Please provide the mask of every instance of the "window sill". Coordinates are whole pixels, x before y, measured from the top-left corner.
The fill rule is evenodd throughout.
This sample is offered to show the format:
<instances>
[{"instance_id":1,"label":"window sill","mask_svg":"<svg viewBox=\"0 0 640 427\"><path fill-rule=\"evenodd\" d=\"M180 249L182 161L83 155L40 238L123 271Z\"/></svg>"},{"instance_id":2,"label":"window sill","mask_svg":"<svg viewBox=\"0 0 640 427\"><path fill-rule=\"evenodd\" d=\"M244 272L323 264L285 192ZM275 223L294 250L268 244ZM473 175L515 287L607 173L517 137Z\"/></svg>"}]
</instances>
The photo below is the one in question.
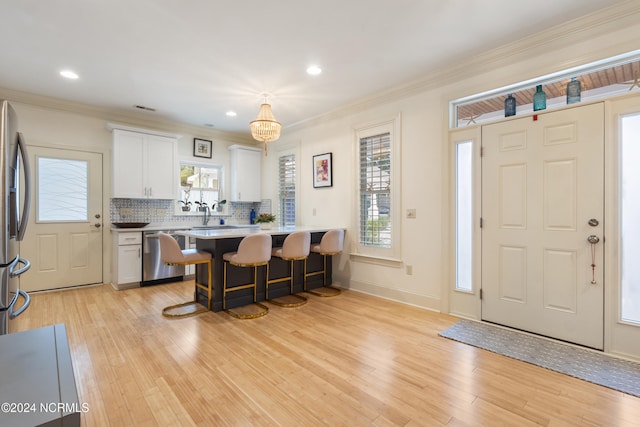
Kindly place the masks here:
<instances>
[{"instance_id":1,"label":"window sill","mask_svg":"<svg viewBox=\"0 0 640 427\"><path fill-rule=\"evenodd\" d=\"M393 258L389 258L377 256L367 255L356 253L351 253L349 258L353 261L385 266L397 268L402 268L404 264L402 260Z\"/></svg>"},{"instance_id":2,"label":"window sill","mask_svg":"<svg viewBox=\"0 0 640 427\"><path fill-rule=\"evenodd\" d=\"M174 216L196 217L201 217L205 214L202 212L198 212L192 211L188 212L180 211L175 211ZM221 212L215 212L217 213L213 213L209 214L209 216L214 218L221 217L230 217L231 215L232 214Z\"/></svg>"}]
</instances>

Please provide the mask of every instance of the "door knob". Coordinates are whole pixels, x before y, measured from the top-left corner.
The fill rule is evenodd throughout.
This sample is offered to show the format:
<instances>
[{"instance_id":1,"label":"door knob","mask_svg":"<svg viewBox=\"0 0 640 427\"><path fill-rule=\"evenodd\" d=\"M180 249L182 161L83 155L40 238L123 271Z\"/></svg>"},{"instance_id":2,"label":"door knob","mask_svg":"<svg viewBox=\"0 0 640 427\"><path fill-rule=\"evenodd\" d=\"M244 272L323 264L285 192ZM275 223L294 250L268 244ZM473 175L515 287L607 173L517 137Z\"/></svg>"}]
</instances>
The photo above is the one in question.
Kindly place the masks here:
<instances>
[{"instance_id":1,"label":"door knob","mask_svg":"<svg viewBox=\"0 0 640 427\"><path fill-rule=\"evenodd\" d=\"M599 221L596 219L593 218L589 220L588 223L590 226L595 227L599 225Z\"/></svg>"},{"instance_id":2,"label":"door knob","mask_svg":"<svg viewBox=\"0 0 640 427\"><path fill-rule=\"evenodd\" d=\"M589 237L588 235L587 241L591 244L596 244L601 240L595 235L590 235Z\"/></svg>"},{"instance_id":3,"label":"door knob","mask_svg":"<svg viewBox=\"0 0 640 427\"><path fill-rule=\"evenodd\" d=\"M101 226L101 224L99 223L97 223L93 225L97 228L100 228Z\"/></svg>"}]
</instances>

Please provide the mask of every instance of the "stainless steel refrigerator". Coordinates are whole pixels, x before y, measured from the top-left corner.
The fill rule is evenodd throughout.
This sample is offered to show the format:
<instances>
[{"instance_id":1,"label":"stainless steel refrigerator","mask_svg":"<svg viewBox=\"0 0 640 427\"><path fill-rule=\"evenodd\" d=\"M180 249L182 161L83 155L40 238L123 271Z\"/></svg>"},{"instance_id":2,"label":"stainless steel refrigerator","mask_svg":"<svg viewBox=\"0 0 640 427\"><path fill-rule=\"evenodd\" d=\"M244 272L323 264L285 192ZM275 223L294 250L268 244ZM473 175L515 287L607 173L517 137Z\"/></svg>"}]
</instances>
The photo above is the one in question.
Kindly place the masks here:
<instances>
[{"instance_id":1,"label":"stainless steel refrigerator","mask_svg":"<svg viewBox=\"0 0 640 427\"><path fill-rule=\"evenodd\" d=\"M20 242L24 237L29 216L31 187L31 176L25 144L22 134L18 130L17 115L7 100L0 100L0 334L8 334L10 320L22 314L30 305L30 298L28 294L20 289L20 275L28 271L30 267L30 262L19 255Z\"/></svg>"}]
</instances>

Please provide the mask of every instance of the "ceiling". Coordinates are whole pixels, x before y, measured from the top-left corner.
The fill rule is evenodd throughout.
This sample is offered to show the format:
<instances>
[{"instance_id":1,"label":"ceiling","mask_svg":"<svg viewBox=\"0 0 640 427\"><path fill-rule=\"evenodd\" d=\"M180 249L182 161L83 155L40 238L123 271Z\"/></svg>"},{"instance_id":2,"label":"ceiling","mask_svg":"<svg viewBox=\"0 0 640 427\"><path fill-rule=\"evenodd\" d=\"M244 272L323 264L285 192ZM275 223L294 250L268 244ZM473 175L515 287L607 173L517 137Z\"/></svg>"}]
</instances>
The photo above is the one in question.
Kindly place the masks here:
<instances>
[{"instance_id":1,"label":"ceiling","mask_svg":"<svg viewBox=\"0 0 640 427\"><path fill-rule=\"evenodd\" d=\"M286 127L326 113L404 83L416 80L476 53L486 51L614 4L620 0L539 0L532 2L505 0L328 0L313 2L294 0L261 1L253 0L226 1L214 0L22 0L0 2L0 37L5 40L0 58L0 87L89 105L120 113L135 111L159 118L249 135L248 123L255 117L266 92L276 118ZM72 69L80 77L70 81L58 75L62 69ZM304 72L311 63L320 66L324 71L316 77ZM227 117L228 110L236 111L237 117ZM139 110L136 104L156 111Z\"/></svg>"}]
</instances>

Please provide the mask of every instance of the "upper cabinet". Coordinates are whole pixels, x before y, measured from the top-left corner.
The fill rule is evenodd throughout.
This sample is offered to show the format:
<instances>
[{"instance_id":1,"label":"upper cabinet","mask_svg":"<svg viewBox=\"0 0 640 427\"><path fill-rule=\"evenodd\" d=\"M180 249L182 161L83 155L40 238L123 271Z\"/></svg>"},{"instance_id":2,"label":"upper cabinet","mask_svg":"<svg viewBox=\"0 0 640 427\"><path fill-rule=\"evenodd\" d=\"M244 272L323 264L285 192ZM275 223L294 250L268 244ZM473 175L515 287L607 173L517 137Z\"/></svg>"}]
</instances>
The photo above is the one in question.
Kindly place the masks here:
<instances>
[{"instance_id":1,"label":"upper cabinet","mask_svg":"<svg viewBox=\"0 0 640 427\"><path fill-rule=\"evenodd\" d=\"M177 137L167 136L122 129L113 127L112 198L125 198L174 199L177 195Z\"/></svg>"},{"instance_id":2,"label":"upper cabinet","mask_svg":"<svg viewBox=\"0 0 640 427\"><path fill-rule=\"evenodd\" d=\"M236 144L229 147L230 153L231 189L231 193L230 200L237 202L257 202L261 201L261 166L263 149L255 148Z\"/></svg>"}]
</instances>

